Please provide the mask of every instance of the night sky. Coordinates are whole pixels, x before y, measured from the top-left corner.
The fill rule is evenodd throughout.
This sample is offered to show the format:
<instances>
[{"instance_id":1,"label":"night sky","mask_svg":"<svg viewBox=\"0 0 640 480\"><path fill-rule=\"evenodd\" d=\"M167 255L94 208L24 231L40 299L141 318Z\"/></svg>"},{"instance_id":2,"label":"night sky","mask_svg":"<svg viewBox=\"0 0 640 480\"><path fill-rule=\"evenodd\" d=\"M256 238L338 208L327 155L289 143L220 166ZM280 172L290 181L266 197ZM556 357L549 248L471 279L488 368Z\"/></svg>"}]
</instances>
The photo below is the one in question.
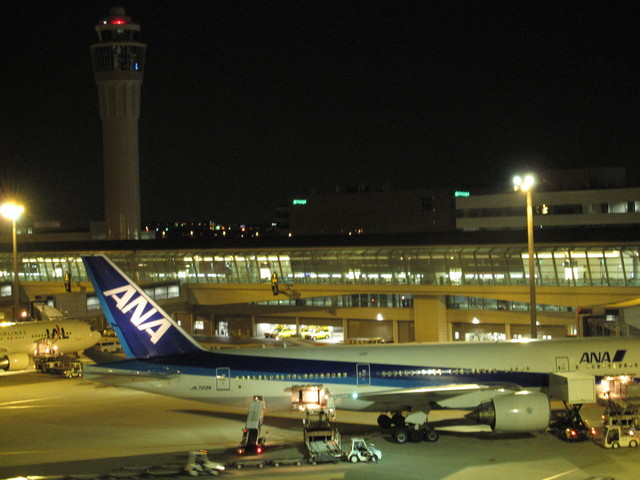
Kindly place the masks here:
<instances>
[{"instance_id":1,"label":"night sky","mask_svg":"<svg viewBox=\"0 0 640 480\"><path fill-rule=\"evenodd\" d=\"M218 222L253 223L272 220L276 206L315 190L333 192L336 186L388 184L392 189L448 186L467 188L482 184L506 189L514 171L593 166L627 166L629 179L637 183L640 152L640 1L401 1L267 1L105 1L2 0L0 140L0 188L5 196L15 192L24 200L31 220L103 221L102 147L96 88L90 62L89 45L97 41L94 25L118 4L142 27L140 39L148 45L140 125L140 164L143 220L213 220Z\"/></svg>"}]
</instances>

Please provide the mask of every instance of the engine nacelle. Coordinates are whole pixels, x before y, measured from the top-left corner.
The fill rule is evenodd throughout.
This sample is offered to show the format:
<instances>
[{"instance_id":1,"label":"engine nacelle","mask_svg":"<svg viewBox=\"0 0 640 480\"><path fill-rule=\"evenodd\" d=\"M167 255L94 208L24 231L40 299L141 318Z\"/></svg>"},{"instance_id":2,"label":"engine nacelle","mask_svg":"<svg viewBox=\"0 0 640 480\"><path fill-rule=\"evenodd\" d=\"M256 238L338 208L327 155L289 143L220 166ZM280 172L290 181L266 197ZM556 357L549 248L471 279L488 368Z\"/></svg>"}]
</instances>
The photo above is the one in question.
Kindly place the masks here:
<instances>
[{"instance_id":1,"label":"engine nacelle","mask_svg":"<svg viewBox=\"0 0 640 480\"><path fill-rule=\"evenodd\" d=\"M491 401L479 406L469 417L474 419L479 423L488 425L496 432L522 433L547 429L550 418L550 409L548 397L545 393L523 391L512 394L495 396Z\"/></svg>"},{"instance_id":2,"label":"engine nacelle","mask_svg":"<svg viewBox=\"0 0 640 480\"><path fill-rule=\"evenodd\" d=\"M31 363L29 355L25 353L13 353L15 354L10 354L0 357L0 369L6 371L16 371L25 370L29 367Z\"/></svg>"}]
</instances>

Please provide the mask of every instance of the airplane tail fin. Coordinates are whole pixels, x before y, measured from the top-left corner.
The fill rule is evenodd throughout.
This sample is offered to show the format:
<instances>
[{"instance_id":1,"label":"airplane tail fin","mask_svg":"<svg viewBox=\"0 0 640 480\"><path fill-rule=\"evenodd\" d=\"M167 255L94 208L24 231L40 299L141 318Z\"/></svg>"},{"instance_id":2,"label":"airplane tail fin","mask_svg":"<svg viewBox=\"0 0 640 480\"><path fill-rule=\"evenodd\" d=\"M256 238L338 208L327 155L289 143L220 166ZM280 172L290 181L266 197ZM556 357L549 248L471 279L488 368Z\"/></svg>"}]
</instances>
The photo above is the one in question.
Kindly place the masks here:
<instances>
[{"instance_id":1,"label":"airplane tail fin","mask_svg":"<svg viewBox=\"0 0 640 480\"><path fill-rule=\"evenodd\" d=\"M138 286L129 278L109 259L105 255L82 256L87 273L93 285L107 320L116 333L128 358L146 358L187 353L202 350L195 340L191 337Z\"/></svg>"}]
</instances>

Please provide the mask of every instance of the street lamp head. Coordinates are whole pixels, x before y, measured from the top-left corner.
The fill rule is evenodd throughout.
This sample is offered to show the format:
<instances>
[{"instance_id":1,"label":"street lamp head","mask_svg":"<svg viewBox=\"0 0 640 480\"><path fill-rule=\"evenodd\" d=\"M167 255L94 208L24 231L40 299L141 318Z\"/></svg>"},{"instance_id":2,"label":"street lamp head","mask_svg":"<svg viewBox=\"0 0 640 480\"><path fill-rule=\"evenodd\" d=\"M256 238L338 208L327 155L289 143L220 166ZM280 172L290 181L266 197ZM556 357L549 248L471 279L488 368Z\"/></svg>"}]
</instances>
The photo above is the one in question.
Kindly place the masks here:
<instances>
[{"instance_id":1,"label":"street lamp head","mask_svg":"<svg viewBox=\"0 0 640 480\"><path fill-rule=\"evenodd\" d=\"M16 221L24 211L24 206L16 204L12 202L8 202L0 206L0 214L7 219L14 221Z\"/></svg>"},{"instance_id":2,"label":"street lamp head","mask_svg":"<svg viewBox=\"0 0 640 480\"><path fill-rule=\"evenodd\" d=\"M524 178L518 175L513 178L514 191L520 190L526 192L533 188L535 184L535 179L532 174L528 174L524 176Z\"/></svg>"}]
</instances>

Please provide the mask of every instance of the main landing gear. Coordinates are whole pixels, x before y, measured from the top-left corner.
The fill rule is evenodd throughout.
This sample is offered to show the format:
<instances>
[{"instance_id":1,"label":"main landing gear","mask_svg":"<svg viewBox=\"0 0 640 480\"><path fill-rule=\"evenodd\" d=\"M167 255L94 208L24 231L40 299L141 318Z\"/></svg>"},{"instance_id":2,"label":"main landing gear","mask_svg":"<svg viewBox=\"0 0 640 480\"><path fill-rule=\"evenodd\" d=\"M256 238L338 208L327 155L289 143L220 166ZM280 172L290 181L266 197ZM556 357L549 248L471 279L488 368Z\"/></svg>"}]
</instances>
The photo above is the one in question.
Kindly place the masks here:
<instances>
[{"instance_id":1,"label":"main landing gear","mask_svg":"<svg viewBox=\"0 0 640 480\"><path fill-rule=\"evenodd\" d=\"M409 413L406 417L400 413L395 412L390 416L386 414L382 414L378 417L377 422L380 427L385 429L393 427L392 437L395 442L402 444L410 441L416 443L422 441L434 442L439 439L439 435L437 431L428 424L428 415L423 411Z\"/></svg>"}]
</instances>

